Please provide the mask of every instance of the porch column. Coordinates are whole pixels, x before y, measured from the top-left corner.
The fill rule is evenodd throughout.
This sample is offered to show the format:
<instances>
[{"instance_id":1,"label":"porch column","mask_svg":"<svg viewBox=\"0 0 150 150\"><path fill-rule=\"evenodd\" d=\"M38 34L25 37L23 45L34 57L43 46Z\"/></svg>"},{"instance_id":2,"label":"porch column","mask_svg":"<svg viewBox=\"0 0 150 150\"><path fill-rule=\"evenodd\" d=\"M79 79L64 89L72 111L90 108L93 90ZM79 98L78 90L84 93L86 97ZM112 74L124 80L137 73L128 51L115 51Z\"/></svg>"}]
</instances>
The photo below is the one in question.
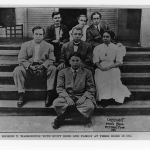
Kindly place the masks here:
<instances>
[{"instance_id":1,"label":"porch column","mask_svg":"<svg viewBox=\"0 0 150 150\"><path fill-rule=\"evenodd\" d=\"M142 8L141 23L141 32L140 37L141 47L150 47L150 9L148 8L144 8L143 10Z\"/></svg>"}]
</instances>

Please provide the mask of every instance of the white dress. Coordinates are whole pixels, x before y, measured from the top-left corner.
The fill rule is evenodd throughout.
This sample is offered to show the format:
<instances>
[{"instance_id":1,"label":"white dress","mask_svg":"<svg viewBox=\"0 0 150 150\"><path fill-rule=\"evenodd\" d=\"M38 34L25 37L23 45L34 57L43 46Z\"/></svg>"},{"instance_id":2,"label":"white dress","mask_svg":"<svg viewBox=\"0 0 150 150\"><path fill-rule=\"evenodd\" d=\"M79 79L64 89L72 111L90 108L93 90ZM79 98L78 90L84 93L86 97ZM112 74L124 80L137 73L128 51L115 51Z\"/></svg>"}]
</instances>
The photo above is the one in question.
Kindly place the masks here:
<instances>
[{"instance_id":1,"label":"white dress","mask_svg":"<svg viewBox=\"0 0 150 150\"><path fill-rule=\"evenodd\" d=\"M120 78L121 78L121 75L120 70L117 66L117 68L113 68L107 71L101 71L101 70L97 68L95 71L95 81L97 92L97 100L100 101L102 100L100 99L111 99L111 98L115 99L116 102L123 103L125 97L129 97L131 93L130 92L127 88L127 87L123 85ZM119 61L122 65L123 59L124 54L125 56L125 51L122 50L124 49L123 47L119 47L116 45L112 43L110 43L107 47L107 45L103 43L95 47L94 51L92 52L94 53L93 60L94 63L99 62L102 67L107 67L112 65L116 60L116 62Z\"/></svg>"},{"instance_id":2,"label":"white dress","mask_svg":"<svg viewBox=\"0 0 150 150\"><path fill-rule=\"evenodd\" d=\"M87 25L85 25L82 30L83 31L83 35L81 39L82 41L86 41L86 31L89 26ZM74 40L73 39L72 34L71 36L72 30L70 30L69 33L70 37L70 41Z\"/></svg>"}]
</instances>

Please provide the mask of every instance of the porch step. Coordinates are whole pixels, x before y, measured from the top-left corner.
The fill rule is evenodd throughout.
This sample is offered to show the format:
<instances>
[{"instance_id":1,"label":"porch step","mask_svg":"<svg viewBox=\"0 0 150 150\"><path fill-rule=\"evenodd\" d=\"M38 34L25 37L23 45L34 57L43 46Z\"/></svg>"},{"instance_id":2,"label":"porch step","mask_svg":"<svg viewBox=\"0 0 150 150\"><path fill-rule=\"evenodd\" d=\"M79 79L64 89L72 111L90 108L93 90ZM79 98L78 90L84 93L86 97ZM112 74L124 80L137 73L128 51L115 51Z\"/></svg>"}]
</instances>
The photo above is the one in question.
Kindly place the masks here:
<instances>
[{"instance_id":1,"label":"porch step","mask_svg":"<svg viewBox=\"0 0 150 150\"><path fill-rule=\"evenodd\" d=\"M0 85L0 100L10 100L8 99L14 100L19 99L18 91L15 85ZM44 89L40 88L32 88L34 89L30 88L31 89L26 88L26 92L25 99L32 100L37 100L37 99L41 100L46 99L46 89L42 88Z\"/></svg>"},{"instance_id":2,"label":"porch step","mask_svg":"<svg viewBox=\"0 0 150 150\"><path fill-rule=\"evenodd\" d=\"M150 51L140 52L142 51L127 51L126 56L124 58L124 62L133 61L150 61ZM20 50L0 50L0 60L17 60L18 56Z\"/></svg>"},{"instance_id":3,"label":"porch step","mask_svg":"<svg viewBox=\"0 0 150 150\"><path fill-rule=\"evenodd\" d=\"M150 85L127 85L128 88L133 95L132 100L132 101L137 100L141 100L141 99L145 100L149 100L150 98ZM17 89L15 85L0 85L0 100L7 100L12 99L10 100L15 100L19 98ZM32 88L34 89L30 88L27 88L26 91L26 99L29 100L38 100L36 99L42 100L46 98L46 88Z\"/></svg>"},{"instance_id":4,"label":"porch step","mask_svg":"<svg viewBox=\"0 0 150 150\"><path fill-rule=\"evenodd\" d=\"M13 45L0 45L0 50L20 50L21 49L21 45L15 45L11 44ZM139 51L146 52L150 51L150 48L134 47L132 47L126 46L126 50L127 52L130 51L128 52L134 51L132 52L136 51Z\"/></svg>"},{"instance_id":5,"label":"porch step","mask_svg":"<svg viewBox=\"0 0 150 150\"><path fill-rule=\"evenodd\" d=\"M120 68L121 72L124 73L142 73L140 72L145 73L150 73L150 61L145 62L141 61L142 62L124 62ZM18 67L18 61L16 60L0 60L0 72L12 72L17 65Z\"/></svg>"},{"instance_id":6,"label":"porch step","mask_svg":"<svg viewBox=\"0 0 150 150\"><path fill-rule=\"evenodd\" d=\"M126 85L150 85L149 82L150 84L150 73L121 73L121 79L123 84Z\"/></svg>"},{"instance_id":7,"label":"porch step","mask_svg":"<svg viewBox=\"0 0 150 150\"><path fill-rule=\"evenodd\" d=\"M144 61L145 62L150 61L150 51L148 52L127 52L124 58L123 57L123 62L129 62L136 61L134 62Z\"/></svg>"},{"instance_id":8,"label":"porch step","mask_svg":"<svg viewBox=\"0 0 150 150\"><path fill-rule=\"evenodd\" d=\"M150 61L144 62L145 61L141 61L139 62L124 62L120 68L122 74L123 73L150 73Z\"/></svg>"},{"instance_id":9,"label":"porch step","mask_svg":"<svg viewBox=\"0 0 150 150\"><path fill-rule=\"evenodd\" d=\"M123 115L121 116L128 115L150 115L150 58L150 48L146 48L126 47L127 53L124 58L124 62L120 68L121 72L122 72L121 77L122 82L128 87L132 94L132 98L126 98L124 104L120 105L112 105L105 108L102 108L100 103L98 101L98 108L94 111L94 115L112 115L116 116ZM37 116L56 115L53 107L45 108L46 91L46 87L42 85L28 88L26 88L26 92L25 96L26 104L21 108L17 108L17 101L19 97L18 92L13 80L12 73L14 69L18 64L17 58L20 50L20 46L11 45L4 45L0 47L0 115L13 116L30 116L28 115ZM35 84L32 82L33 86Z\"/></svg>"},{"instance_id":10,"label":"porch step","mask_svg":"<svg viewBox=\"0 0 150 150\"><path fill-rule=\"evenodd\" d=\"M123 84L128 85L149 85L150 83L150 73L121 73L121 79L123 83ZM13 73L11 72L0 72L0 84L5 84L10 85L14 84L13 75Z\"/></svg>"},{"instance_id":11,"label":"porch step","mask_svg":"<svg viewBox=\"0 0 150 150\"><path fill-rule=\"evenodd\" d=\"M136 51L141 52L150 52L150 48L148 48L150 47L146 48L142 47L144 48L140 47L131 47L127 46L126 49L127 52L138 52Z\"/></svg>"},{"instance_id":12,"label":"porch step","mask_svg":"<svg viewBox=\"0 0 150 150\"><path fill-rule=\"evenodd\" d=\"M0 45L0 50L20 50L21 48L21 46L19 45Z\"/></svg>"},{"instance_id":13,"label":"porch step","mask_svg":"<svg viewBox=\"0 0 150 150\"><path fill-rule=\"evenodd\" d=\"M38 100L34 101L26 101L22 108L18 108L17 105L17 100L11 101L13 100L0 100L0 116L56 116L56 113L53 107L53 106L48 107L48 108L44 106L46 102ZM125 101L124 104L120 105L110 105L105 108L104 108L100 105L98 105L94 112L94 115L98 115L115 116L121 116L140 115L150 115L150 101L147 101L140 100L136 101Z\"/></svg>"}]
</instances>

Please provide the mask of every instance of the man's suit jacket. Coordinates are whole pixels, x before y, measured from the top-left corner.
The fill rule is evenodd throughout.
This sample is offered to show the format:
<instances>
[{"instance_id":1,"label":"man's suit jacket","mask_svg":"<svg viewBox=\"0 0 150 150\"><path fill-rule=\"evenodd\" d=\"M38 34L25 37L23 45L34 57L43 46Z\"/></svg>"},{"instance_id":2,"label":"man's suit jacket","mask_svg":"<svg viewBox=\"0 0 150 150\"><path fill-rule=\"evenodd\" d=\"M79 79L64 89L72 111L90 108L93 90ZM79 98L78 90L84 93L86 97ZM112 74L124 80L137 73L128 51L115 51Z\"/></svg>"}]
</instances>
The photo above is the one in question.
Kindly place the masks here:
<instances>
[{"instance_id":1,"label":"man's suit jacket","mask_svg":"<svg viewBox=\"0 0 150 150\"><path fill-rule=\"evenodd\" d=\"M53 23L52 25L47 27L45 37L44 39L49 42L51 43L52 41L56 39L55 26ZM69 32L67 26L66 26L62 24L60 24L60 30L62 30L63 34L62 32L62 37L60 38L60 42L61 42L65 43L69 41Z\"/></svg>"},{"instance_id":2,"label":"man's suit jacket","mask_svg":"<svg viewBox=\"0 0 150 150\"><path fill-rule=\"evenodd\" d=\"M84 64L92 66L93 64L92 60L93 56L93 50L90 44L81 40L80 45L78 47L77 52L81 54L82 56L82 63L84 63ZM63 62L66 64L64 65L70 66L69 61L71 54L75 53L74 52L74 46L73 41L69 41L71 42L68 42L64 44L63 45L61 49L61 54L60 61L59 63Z\"/></svg>"},{"instance_id":3,"label":"man's suit jacket","mask_svg":"<svg viewBox=\"0 0 150 150\"><path fill-rule=\"evenodd\" d=\"M91 44L93 48L102 43L102 36L105 30L110 30L109 26L107 25L105 24L107 23L101 22L100 25L100 31L98 31L98 29L92 24L88 29L87 27L86 34L86 41Z\"/></svg>"},{"instance_id":4,"label":"man's suit jacket","mask_svg":"<svg viewBox=\"0 0 150 150\"><path fill-rule=\"evenodd\" d=\"M18 56L19 65L22 65L27 69L30 64L33 64L35 52L35 43L32 39L31 41L26 42L22 44L20 52ZM50 65L52 65L55 60L54 52L54 48L53 45L50 44L44 41L43 40L40 44L39 57L39 63L44 65L46 68Z\"/></svg>"},{"instance_id":5,"label":"man's suit jacket","mask_svg":"<svg viewBox=\"0 0 150 150\"><path fill-rule=\"evenodd\" d=\"M74 96L78 98L84 96L89 99L91 99L95 104L95 97L94 99L95 93L95 87L92 74L89 70L84 68L80 67L76 77L75 81L74 83L73 74L71 68L71 67L63 69L60 71L59 72L57 80L57 89L56 87L57 92L59 95L59 97L64 97L62 98L68 97L68 96L72 98Z\"/></svg>"}]
</instances>

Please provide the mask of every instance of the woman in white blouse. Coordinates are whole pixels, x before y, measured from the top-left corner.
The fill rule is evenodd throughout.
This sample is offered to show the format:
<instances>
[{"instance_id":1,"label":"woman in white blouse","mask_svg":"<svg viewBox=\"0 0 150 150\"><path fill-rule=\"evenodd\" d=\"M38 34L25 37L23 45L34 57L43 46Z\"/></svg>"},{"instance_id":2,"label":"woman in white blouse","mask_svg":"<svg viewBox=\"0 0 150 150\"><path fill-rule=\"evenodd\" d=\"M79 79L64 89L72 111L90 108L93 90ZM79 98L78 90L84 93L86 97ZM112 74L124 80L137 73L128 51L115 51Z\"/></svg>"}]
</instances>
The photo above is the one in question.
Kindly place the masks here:
<instances>
[{"instance_id":1,"label":"woman in white blouse","mask_svg":"<svg viewBox=\"0 0 150 150\"><path fill-rule=\"evenodd\" d=\"M90 26L86 25L87 21L88 20L86 15L80 15L78 18L78 23L80 23L76 26L80 26L82 28L83 34L82 32L83 35L81 39L82 41L86 41L86 29ZM70 37L70 41L74 40L73 39L71 34L72 32L72 30L70 30L69 33Z\"/></svg>"},{"instance_id":2,"label":"woman in white blouse","mask_svg":"<svg viewBox=\"0 0 150 150\"><path fill-rule=\"evenodd\" d=\"M103 44L101 44L95 47L93 52L94 56L93 57L93 61L95 64L97 68L95 71L95 81L97 92L97 100L100 101L102 100L102 106L106 107L112 100L114 100L119 103L123 103L125 97L129 97L131 93L130 92L127 88L127 87L123 85L120 78L121 78L121 75L119 67L123 62L123 56L125 55L123 51L122 50L121 45L119 48L119 46L112 43L111 42L111 36L113 36L112 31L105 31L103 34Z\"/></svg>"}]
</instances>

